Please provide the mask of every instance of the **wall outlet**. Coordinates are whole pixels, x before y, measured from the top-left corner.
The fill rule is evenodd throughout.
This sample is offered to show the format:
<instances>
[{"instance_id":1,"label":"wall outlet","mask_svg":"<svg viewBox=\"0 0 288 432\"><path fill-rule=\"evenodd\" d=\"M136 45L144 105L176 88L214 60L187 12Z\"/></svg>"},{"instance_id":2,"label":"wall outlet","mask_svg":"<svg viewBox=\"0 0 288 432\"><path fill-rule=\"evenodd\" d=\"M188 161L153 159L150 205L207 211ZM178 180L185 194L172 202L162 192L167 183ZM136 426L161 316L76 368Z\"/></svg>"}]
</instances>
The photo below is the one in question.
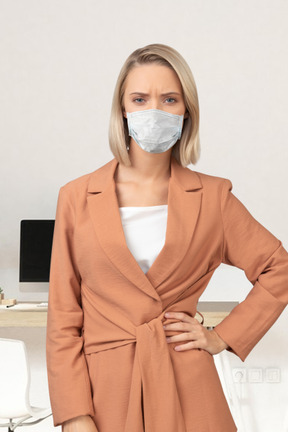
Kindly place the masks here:
<instances>
[{"instance_id":1,"label":"wall outlet","mask_svg":"<svg viewBox=\"0 0 288 432\"><path fill-rule=\"evenodd\" d=\"M248 370L248 381L251 383L262 383L263 381L263 372L261 368L252 368Z\"/></svg>"},{"instance_id":2,"label":"wall outlet","mask_svg":"<svg viewBox=\"0 0 288 432\"><path fill-rule=\"evenodd\" d=\"M278 383L281 381L280 370L279 368L267 368L266 370L265 379L267 383Z\"/></svg>"},{"instance_id":3,"label":"wall outlet","mask_svg":"<svg viewBox=\"0 0 288 432\"><path fill-rule=\"evenodd\" d=\"M247 372L245 368L233 368L232 371L233 381L236 383L245 383L247 380Z\"/></svg>"}]
</instances>

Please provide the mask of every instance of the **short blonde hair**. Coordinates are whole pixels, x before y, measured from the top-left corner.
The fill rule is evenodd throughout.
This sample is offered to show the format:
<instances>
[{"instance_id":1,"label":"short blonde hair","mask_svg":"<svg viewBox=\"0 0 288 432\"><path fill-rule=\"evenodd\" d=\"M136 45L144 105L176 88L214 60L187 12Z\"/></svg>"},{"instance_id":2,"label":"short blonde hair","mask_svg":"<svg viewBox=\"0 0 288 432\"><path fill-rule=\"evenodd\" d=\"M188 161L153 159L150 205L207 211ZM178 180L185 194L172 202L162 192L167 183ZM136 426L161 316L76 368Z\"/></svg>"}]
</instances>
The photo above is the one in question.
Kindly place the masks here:
<instances>
[{"instance_id":1,"label":"short blonde hair","mask_svg":"<svg viewBox=\"0 0 288 432\"><path fill-rule=\"evenodd\" d=\"M128 57L119 74L115 88L112 103L109 130L109 143L112 153L119 162L127 166L131 166L131 163L127 149L130 141L128 130L127 120L123 115L123 97L125 89L125 84L128 74L134 67L145 64L154 63L172 68L176 73L182 86L185 105L189 115L184 121L181 138L173 147L172 154L182 166L186 166L191 163L196 164L200 155L199 130L199 107L197 89L191 70L184 58L174 49L166 45L160 44L151 44L141 48L137 49Z\"/></svg>"}]
</instances>

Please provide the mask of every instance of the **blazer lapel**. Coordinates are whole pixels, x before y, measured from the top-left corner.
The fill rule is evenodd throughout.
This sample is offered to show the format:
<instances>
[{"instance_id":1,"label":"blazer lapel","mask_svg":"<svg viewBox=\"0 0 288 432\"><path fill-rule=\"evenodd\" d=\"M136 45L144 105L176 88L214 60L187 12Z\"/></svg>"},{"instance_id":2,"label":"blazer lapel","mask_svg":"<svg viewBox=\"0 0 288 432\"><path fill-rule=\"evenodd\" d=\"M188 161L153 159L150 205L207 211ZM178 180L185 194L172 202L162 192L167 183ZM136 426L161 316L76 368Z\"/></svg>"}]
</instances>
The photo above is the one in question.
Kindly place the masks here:
<instances>
[{"instance_id":1,"label":"blazer lapel","mask_svg":"<svg viewBox=\"0 0 288 432\"><path fill-rule=\"evenodd\" d=\"M192 238L197 222L202 200L202 185L199 176L193 171L187 168L181 167L173 156L171 159L171 175L169 183L168 196L168 216L165 243L163 248L150 268L146 275L153 285L155 289L170 276L173 272L181 263L191 242Z\"/></svg>"},{"instance_id":2,"label":"blazer lapel","mask_svg":"<svg viewBox=\"0 0 288 432\"><path fill-rule=\"evenodd\" d=\"M123 229L115 187L114 175L118 162L114 159L92 174L88 188L88 195L87 199L89 211L98 240L105 253L117 269L138 288L142 290L147 294L159 301L161 301L159 296L149 281L133 256L127 246Z\"/></svg>"},{"instance_id":3,"label":"blazer lapel","mask_svg":"<svg viewBox=\"0 0 288 432\"><path fill-rule=\"evenodd\" d=\"M127 246L121 220L115 186L114 175L118 162L115 158L93 173L90 179L87 198L89 211L98 240L105 253L117 269L138 288L157 300L162 301L155 289L166 279L181 262L188 248L196 225L201 204L202 186L199 178L196 173L179 165L173 156L171 162L171 174L168 192L168 216L165 243L162 249L146 275L140 267Z\"/></svg>"}]
</instances>

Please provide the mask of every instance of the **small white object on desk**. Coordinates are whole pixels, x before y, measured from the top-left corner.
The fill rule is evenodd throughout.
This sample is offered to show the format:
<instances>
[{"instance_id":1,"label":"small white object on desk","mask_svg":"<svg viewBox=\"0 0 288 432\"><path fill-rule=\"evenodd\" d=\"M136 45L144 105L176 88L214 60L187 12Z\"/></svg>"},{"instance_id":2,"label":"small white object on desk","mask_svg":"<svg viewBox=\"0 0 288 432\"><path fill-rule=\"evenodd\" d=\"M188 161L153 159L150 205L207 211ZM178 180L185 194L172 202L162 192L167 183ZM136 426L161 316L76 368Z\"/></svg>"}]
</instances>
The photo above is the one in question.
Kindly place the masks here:
<instances>
[{"instance_id":1,"label":"small white object on desk","mask_svg":"<svg viewBox=\"0 0 288 432\"><path fill-rule=\"evenodd\" d=\"M32 310L37 310L40 308L46 308L48 307L48 303L46 302L43 302L39 303L18 303L12 306L11 304L11 309L19 311L25 311L29 310L34 311ZM6 309L6 306L5 307Z\"/></svg>"}]
</instances>

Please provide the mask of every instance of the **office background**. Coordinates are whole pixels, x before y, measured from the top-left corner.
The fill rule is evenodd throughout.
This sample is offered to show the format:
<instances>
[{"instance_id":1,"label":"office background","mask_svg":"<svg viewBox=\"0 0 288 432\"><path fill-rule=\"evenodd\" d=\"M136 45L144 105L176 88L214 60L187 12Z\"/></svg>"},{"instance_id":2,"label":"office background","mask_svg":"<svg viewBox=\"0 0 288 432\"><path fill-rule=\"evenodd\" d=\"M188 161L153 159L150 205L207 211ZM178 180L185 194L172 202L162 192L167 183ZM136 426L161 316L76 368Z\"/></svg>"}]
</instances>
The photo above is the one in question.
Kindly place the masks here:
<instances>
[{"instance_id":1,"label":"office background","mask_svg":"<svg viewBox=\"0 0 288 432\"><path fill-rule=\"evenodd\" d=\"M233 184L233 191L258 221L283 242L284 247L288 250L288 209L287 196L288 174L288 140L287 123L288 101L288 26L288 2L284 0L163 0L109 0L101 2L97 0L0 0L0 140L1 144L0 197L0 286L4 289L6 297L15 297L19 300L47 300L47 293L20 292L18 275L20 219L54 219L59 188L68 181L99 168L113 157L109 149L107 134L112 97L117 76L124 61L134 49L155 42L171 45L181 53L190 65L196 81L200 103L200 121L201 159L191 169L213 175L229 178ZM252 352L244 364L236 357L231 360L233 367L262 370L264 378L267 367L280 370L280 383L247 383L241 387L247 432L282 432L285 414L288 410L288 336L287 332L288 314L286 310L274 326ZM243 300L251 287L241 270L222 265L216 272L201 300ZM45 400L48 396L46 391L38 392L36 382L46 386L45 355L45 330L5 330L7 337L21 337L27 342L32 364L32 397ZM50 424L37 425L37 430L54 430Z\"/></svg>"}]
</instances>

